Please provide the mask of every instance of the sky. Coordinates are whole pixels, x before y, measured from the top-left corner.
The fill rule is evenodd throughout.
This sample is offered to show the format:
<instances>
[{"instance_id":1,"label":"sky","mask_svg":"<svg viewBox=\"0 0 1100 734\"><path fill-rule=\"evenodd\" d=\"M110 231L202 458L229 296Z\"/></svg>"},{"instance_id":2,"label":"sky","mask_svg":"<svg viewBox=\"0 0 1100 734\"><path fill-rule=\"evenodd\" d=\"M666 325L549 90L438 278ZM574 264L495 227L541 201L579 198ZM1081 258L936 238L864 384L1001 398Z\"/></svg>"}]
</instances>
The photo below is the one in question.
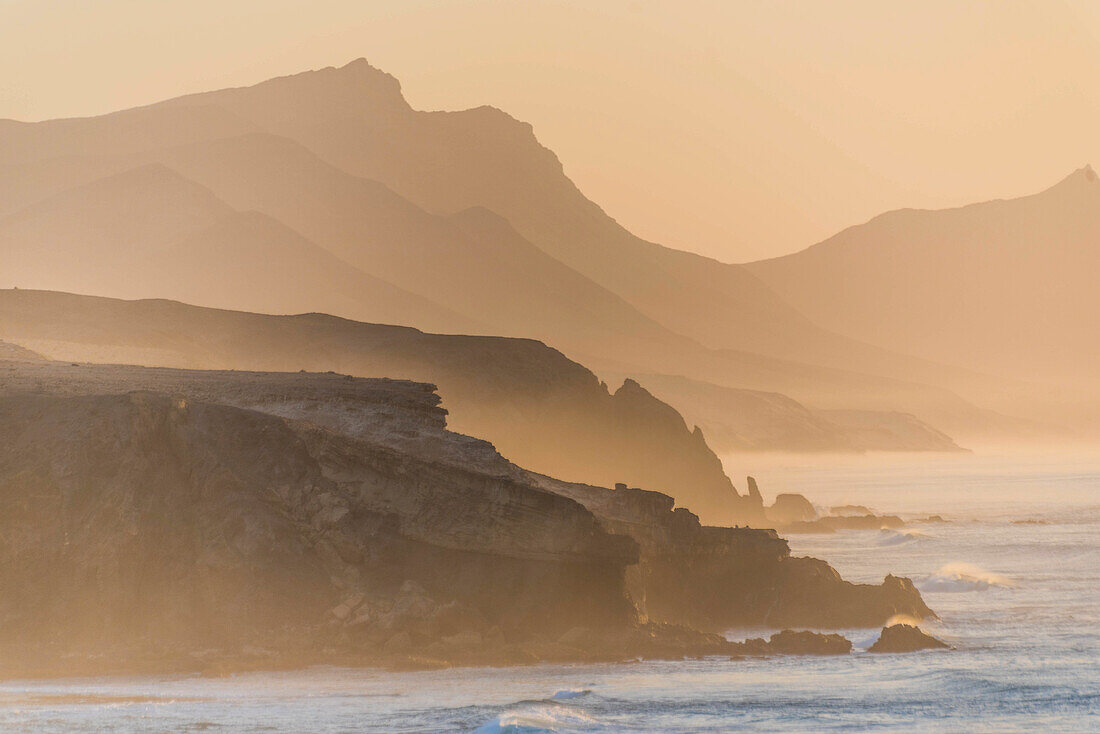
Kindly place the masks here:
<instances>
[{"instance_id":1,"label":"sky","mask_svg":"<svg viewBox=\"0 0 1100 734\"><path fill-rule=\"evenodd\" d=\"M1089 162L1100 165L1100 3L1089 0L993 1L773 0L599 0L309 0L0 0L0 118L31 120L99 114L196 91L250 84L274 76L344 63L361 56L400 79L408 100L418 109L459 109L490 103L532 124L540 141L555 151L580 189L631 230L647 239L737 263L794 252L891 208L952 206L1039 191Z\"/></svg>"}]
</instances>

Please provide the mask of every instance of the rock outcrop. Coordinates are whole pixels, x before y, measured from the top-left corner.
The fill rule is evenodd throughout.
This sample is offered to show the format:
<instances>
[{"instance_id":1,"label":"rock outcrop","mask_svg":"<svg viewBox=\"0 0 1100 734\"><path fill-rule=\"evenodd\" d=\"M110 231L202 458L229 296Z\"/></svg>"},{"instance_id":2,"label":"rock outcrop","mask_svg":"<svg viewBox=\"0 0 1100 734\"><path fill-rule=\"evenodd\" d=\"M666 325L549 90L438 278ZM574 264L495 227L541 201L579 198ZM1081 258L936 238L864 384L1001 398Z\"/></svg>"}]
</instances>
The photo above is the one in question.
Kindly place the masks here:
<instances>
[{"instance_id":1,"label":"rock outcrop","mask_svg":"<svg viewBox=\"0 0 1100 734\"><path fill-rule=\"evenodd\" d=\"M767 653L787 655L837 655L850 654L853 644L840 634L825 634L808 631L796 631L787 629L772 635L766 643L761 639L747 640L744 644L747 650L762 650Z\"/></svg>"},{"instance_id":2,"label":"rock outcrop","mask_svg":"<svg viewBox=\"0 0 1100 734\"><path fill-rule=\"evenodd\" d=\"M949 645L925 633L918 626L903 624L896 624L891 626L883 628L878 640L869 648L869 652L878 653L900 653L911 652L928 649L947 649Z\"/></svg>"},{"instance_id":3,"label":"rock outcrop","mask_svg":"<svg viewBox=\"0 0 1100 734\"><path fill-rule=\"evenodd\" d=\"M795 523L812 521L817 518L817 511L805 497L799 494L782 493L777 495L774 504L766 509L766 515L768 520L778 525L787 525Z\"/></svg>"},{"instance_id":4,"label":"rock outcrop","mask_svg":"<svg viewBox=\"0 0 1100 734\"><path fill-rule=\"evenodd\" d=\"M627 591L646 619L716 631L745 626L836 628L878 626L896 614L909 614L916 618L935 617L909 579L887 576L881 585L853 584L846 581L823 560L791 556L788 544L773 530L738 527L706 527L688 508L676 507L671 496L622 486L614 489L567 483L536 475L539 486L579 501L596 515L608 531L633 537L639 548L639 562L627 569Z\"/></svg>"}]
</instances>

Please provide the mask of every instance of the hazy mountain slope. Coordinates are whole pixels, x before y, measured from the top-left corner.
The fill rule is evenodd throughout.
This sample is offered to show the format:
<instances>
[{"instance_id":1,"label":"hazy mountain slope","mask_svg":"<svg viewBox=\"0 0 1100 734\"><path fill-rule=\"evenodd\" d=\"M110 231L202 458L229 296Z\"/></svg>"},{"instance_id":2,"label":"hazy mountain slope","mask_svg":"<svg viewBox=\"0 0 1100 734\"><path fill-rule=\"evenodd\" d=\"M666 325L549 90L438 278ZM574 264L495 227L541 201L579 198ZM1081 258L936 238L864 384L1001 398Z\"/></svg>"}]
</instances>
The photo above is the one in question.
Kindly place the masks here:
<instances>
[{"instance_id":1,"label":"hazy mountain slope","mask_svg":"<svg viewBox=\"0 0 1100 734\"><path fill-rule=\"evenodd\" d=\"M421 112L412 109L402 97L398 80L360 60L339 69L329 68L271 80L254 86L192 95L161 103L165 108L218 105L264 129L300 141L325 160L352 173L380 181L430 211L449 214L480 205L505 217L521 235L554 257L617 294L646 315L677 332L711 347L740 349L800 361L943 384L954 372L824 331L811 323L744 268L646 242L630 234L587 198L569 180L556 156L537 142L531 127L490 106L458 112Z\"/></svg>"},{"instance_id":2,"label":"hazy mountain slope","mask_svg":"<svg viewBox=\"0 0 1100 734\"><path fill-rule=\"evenodd\" d=\"M1092 380L1100 353L1100 293L1095 278L1100 269L1100 182L1091 168L1083 168L1040 194L1011 200L998 200L945 211L901 210L884 214L865 224L853 227L799 253L746 266L798 307L814 314L821 324L878 343L1021 379Z\"/></svg>"},{"instance_id":3,"label":"hazy mountain slope","mask_svg":"<svg viewBox=\"0 0 1100 734\"><path fill-rule=\"evenodd\" d=\"M396 81L362 62L344 68L312 72L239 90L225 90L89 120L69 121L79 129L79 145L56 140L61 121L48 124L37 138L20 126L20 134L34 143L13 159L21 164L0 170L0 189L25 202L119 170L151 162L163 163L205 186L234 208L260 210L359 269L479 321L484 328L439 326L439 321L418 322L409 310L389 320L441 331L473 331L539 337L584 361L620 371L683 374L720 385L782 392L818 407L907 411L954 434L961 428L987 430L989 416L936 384L962 390L989 380L878 350L815 328L742 269L637 240L573 188L553 154L538 145L529 128L488 107L463 113L419 113L405 105ZM209 125L209 140L190 127L187 136L164 134L163 118L176 112L189 121L218 104L230 110L225 119L247 119L245 134L223 137L225 125ZM448 216L430 215L382 184L341 170L398 178L406 174L441 196L448 192L467 199L428 206ZM737 350L709 350L688 337L730 321L729 338L709 342L733 344ZM326 299L310 309L284 309L265 304L225 303L254 310L320 310L379 321ZM532 243L518 224L526 217L555 234ZM506 223L481 205L501 214L510 200L517 208ZM117 138L140 128L136 144L123 147ZM276 135L252 132L259 127L297 137L308 147ZM77 292L92 290L82 282L58 287ZM689 336L661 327L675 321ZM780 359L757 356L756 351L786 355Z\"/></svg>"},{"instance_id":4,"label":"hazy mountain slope","mask_svg":"<svg viewBox=\"0 0 1100 734\"><path fill-rule=\"evenodd\" d=\"M873 450L916 451L955 451L959 448L950 437L908 414L879 410L824 410L810 408L782 393L726 387L673 375L644 374L637 377L660 399L676 406L688 421L701 427L712 447L719 453L750 451L817 452L851 452Z\"/></svg>"},{"instance_id":5,"label":"hazy mountain slope","mask_svg":"<svg viewBox=\"0 0 1100 734\"><path fill-rule=\"evenodd\" d=\"M347 265L275 220L256 212L236 212L206 189L159 164L152 163L63 192L0 220L0 285L11 287L64 289L129 298L152 297L183 298L201 305L289 313L325 309L378 322L434 324L439 328L460 328L476 322Z\"/></svg>"},{"instance_id":6,"label":"hazy mountain slope","mask_svg":"<svg viewBox=\"0 0 1100 734\"><path fill-rule=\"evenodd\" d=\"M376 182L354 177L329 165L292 140L266 134L251 134L120 157L86 157L55 168L52 186L151 161L168 166L207 186L221 199L240 209L254 209L275 216L351 263L359 264L390 282L424 294L460 312L476 316L485 325L475 331L540 337L583 360L609 364L619 371L688 373L718 384L792 393L798 399L829 408L914 411L950 430L981 426L986 419L951 393L910 383L786 362L738 351L714 352L668 332L642 316L623 301L535 248L499 217L479 207L446 218L429 215ZM253 300L228 302L196 297L196 288L164 289L156 292L100 289L98 293L131 297L155 295L212 305L271 311L260 291ZM364 313L332 298L317 298L314 290L295 289L297 311L318 310L351 317ZM412 311L398 314L391 321L432 328L436 322L418 323ZM223 236L225 251L246 253L248 238L236 245ZM81 292L81 282L63 287Z\"/></svg>"},{"instance_id":7,"label":"hazy mountain slope","mask_svg":"<svg viewBox=\"0 0 1100 734\"><path fill-rule=\"evenodd\" d=\"M450 217L430 215L377 182L352 176L324 162L297 143L270 135L251 135L157 152L157 157L205 184L236 207L260 210L279 218L350 263L480 320L495 334L538 338L570 350L621 349L643 354L660 346L684 348L688 342L643 316L616 295L544 253L516 233L506 222L484 210L469 210Z\"/></svg>"},{"instance_id":8,"label":"hazy mountain slope","mask_svg":"<svg viewBox=\"0 0 1100 734\"><path fill-rule=\"evenodd\" d=\"M627 385L612 394L591 371L537 340L428 334L410 328L359 323L320 314L282 317L194 307L170 301L126 301L38 291L0 290L0 339L10 340L57 359L186 367L288 371L334 371L352 375L396 377L436 383L445 397L453 430L491 441L506 457L531 470L570 480L609 486L619 482L668 493L700 515L724 522L746 522L739 497L699 431L690 431L677 412L636 386Z\"/></svg>"},{"instance_id":9,"label":"hazy mountain slope","mask_svg":"<svg viewBox=\"0 0 1100 734\"><path fill-rule=\"evenodd\" d=\"M853 452L860 448L833 425L802 404L780 393L723 387L678 376L647 374L639 377L657 397L674 405L704 430L710 444L720 453L737 451L768 450Z\"/></svg>"},{"instance_id":10,"label":"hazy mountain slope","mask_svg":"<svg viewBox=\"0 0 1100 734\"><path fill-rule=\"evenodd\" d=\"M577 352L603 348L640 356L660 348L684 348L689 342L643 316L622 299L549 256L519 236L506 222L484 210L470 210L448 218L429 214L376 182L356 177L327 164L296 142L268 134L252 134L121 156L96 156L44 162L40 169L25 165L19 172L35 171L30 185L38 196L88 178L152 162L166 165L208 188L236 209L260 211L282 222L353 266L473 318L468 322L418 321L416 311L385 319L323 303L298 310L318 310L355 318L414 325L433 330L487 333L540 338ZM0 173L1 187L16 190L18 186ZM155 294L195 301L184 294ZM100 291L107 295L133 295Z\"/></svg>"},{"instance_id":11,"label":"hazy mountain slope","mask_svg":"<svg viewBox=\"0 0 1100 734\"><path fill-rule=\"evenodd\" d=\"M0 163L8 167L58 158L98 155L123 155L144 150L245 133L261 129L253 123L235 115L221 105L190 105L186 110L170 110L152 107L137 108L94 117L61 119L30 123L0 119Z\"/></svg>"},{"instance_id":12,"label":"hazy mountain slope","mask_svg":"<svg viewBox=\"0 0 1100 734\"><path fill-rule=\"evenodd\" d=\"M949 436L909 414L892 411L825 410L820 413L822 417L837 426L855 443L867 450L878 451L957 451L961 449Z\"/></svg>"},{"instance_id":13,"label":"hazy mountain slope","mask_svg":"<svg viewBox=\"0 0 1100 734\"><path fill-rule=\"evenodd\" d=\"M822 407L914 411L952 431L982 426L987 417L946 391L898 381L792 363L741 352L715 352L663 332L613 296L529 245L504 220L478 208L445 219L428 215L375 182L354 177L327 165L293 141L265 134L252 134L121 157L86 157L51 166L37 181L39 193L136 165L168 165L209 186L236 207L277 213L301 231L411 289L421 288L451 306L482 315L485 326L468 330L542 334L577 356L620 370L680 373L690 368L697 376L718 384L785 392ZM202 236L216 240L196 262L221 262L220 268L198 279L191 267L171 267L180 284L162 274L155 290L134 290L138 282L109 269L114 281L100 285L97 292L131 297L158 295L212 305L263 311L325 311L346 315L367 314L370 320L417 324L415 309L394 310L377 303L367 312L339 298L339 289L270 287L250 271L256 263L264 263L263 273L281 269L292 277L314 270L332 257L318 252L313 264L250 253L259 234L243 237L238 230L264 230L263 216L236 215L248 221L218 226ZM88 272L79 271L72 280L58 285L56 269L47 281L12 280L26 287L37 282L74 291L92 290ZM235 300L213 298L210 290L233 285L233 274L242 275L242 287L230 290ZM330 268L328 277L335 285L349 279L353 267ZM115 248L117 241L86 233L101 248ZM425 329L441 322L421 319ZM116 208L131 205L115 198ZM269 237L262 246L275 251ZM234 257L241 267L228 267Z\"/></svg>"},{"instance_id":14,"label":"hazy mountain slope","mask_svg":"<svg viewBox=\"0 0 1100 734\"><path fill-rule=\"evenodd\" d=\"M301 141L324 159L352 173L383 182L407 198L431 210L446 214L481 205L507 218L522 233L546 251L613 290L671 328L686 332L673 313L686 297L704 302L686 310L692 314L701 304L710 310L708 320L730 318L718 308L723 300L736 299L735 318L746 321L741 327L761 332L765 329L747 316L760 317L774 310L793 322L802 319L738 267L715 264L722 275L706 282L687 274L695 264L713 262L697 256L673 251L633 238L584 197L565 176L555 155L537 143L530 127L489 106L456 113L414 111L403 98L397 80L359 60L339 69L326 69L272 80L251 87L206 93L170 101L164 106L219 105L269 131ZM708 328L698 322L686 324L693 330ZM707 294L721 300L708 303Z\"/></svg>"}]
</instances>

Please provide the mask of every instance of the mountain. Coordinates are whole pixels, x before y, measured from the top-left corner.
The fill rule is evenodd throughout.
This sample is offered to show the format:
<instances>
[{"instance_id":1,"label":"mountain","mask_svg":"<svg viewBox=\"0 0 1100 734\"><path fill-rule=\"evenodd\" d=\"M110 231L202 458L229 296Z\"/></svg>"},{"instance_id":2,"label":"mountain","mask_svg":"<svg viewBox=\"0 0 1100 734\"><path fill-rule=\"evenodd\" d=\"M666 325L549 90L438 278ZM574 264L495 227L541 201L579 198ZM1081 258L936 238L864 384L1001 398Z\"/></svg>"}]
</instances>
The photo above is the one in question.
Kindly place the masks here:
<instances>
[{"instance_id":1,"label":"mountain","mask_svg":"<svg viewBox=\"0 0 1100 734\"><path fill-rule=\"evenodd\" d=\"M443 307L348 265L277 221L255 211L236 211L207 189L160 164L148 164L69 189L0 219L0 285L30 288L51 287L132 298L150 297L187 298L202 305L291 313L322 309L394 323L412 322L447 329L475 323Z\"/></svg>"},{"instance_id":2,"label":"mountain","mask_svg":"<svg viewBox=\"0 0 1100 734\"><path fill-rule=\"evenodd\" d=\"M699 429L691 430L677 412L631 381L612 393L591 371L538 341L526 339L428 334L411 328L361 323L319 314L276 316L202 308L164 300L127 301L21 289L0 291L0 338L62 360L216 369L337 372L364 377L398 377L437 384L445 396L454 430L491 441L505 456L529 469L567 480L610 486L619 483L665 492L705 517L724 522L760 522L759 510L737 493Z\"/></svg>"},{"instance_id":3,"label":"mountain","mask_svg":"<svg viewBox=\"0 0 1100 734\"><path fill-rule=\"evenodd\" d=\"M638 374L638 378L661 400L676 406L686 420L699 426L707 437L708 443L719 453L774 451L783 452L857 452L878 450L907 451L960 451L953 439L909 414L888 411L811 409L781 393L725 387L672 375Z\"/></svg>"},{"instance_id":4,"label":"mountain","mask_svg":"<svg viewBox=\"0 0 1100 734\"><path fill-rule=\"evenodd\" d=\"M1095 365L1100 359L1100 290L1096 286L1096 273L1100 271L1100 181L1091 167L1081 168L1048 190L1018 199L998 200L947 210L898 210L843 231L799 253L747 265L750 270L798 308L812 314L821 325L866 340L991 373L1026 380L1078 385L1094 390Z\"/></svg>"},{"instance_id":5,"label":"mountain","mask_svg":"<svg viewBox=\"0 0 1100 734\"><path fill-rule=\"evenodd\" d=\"M564 330L564 336L542 336L586 362L607 361L637 371L681 374L730 387L746 387L743 368L750 354L847 372L850 377L870 375L912 385L927 385L957 393L982 395L996 382L987 376L914 357L904 346L893 351L823 329L773 291L746 268L647 242L627 231L582 194L567 176L557 156L538 142L532 127L492 107L483 107L457 112L426 112L413 109L402 96L399 81L361 59L340 68L330 68L274 79L253 86L191 95L155 105L151 109L220 106L247 123L298 142L332 166L381 183L426 210L447 216L480 206L504 217L519 236L620 298L642 315L686 340L674 345L663 339L639 341L575 341L577 323ZM934 423L953 410L948 399L929 412L930 394L918 387L882 391L865 382L845 397L877 394L873 404L827 406L908 411ZM943 427L949 430L1007 431L1001 420L982 417L975 416ZM810 402L824 394L841 401L841 386L821 372L816 382L830 387L790 395ZM775 380L758 388L789 393L787 384ZM766 371L767 360L756 360L749 370Z\"/></svg>"},{"instance_id":6,"label":"mountain","mask_svg":"<svg viewBox=\"0 0 1100 734\"><path fill-rule=\"evenodd\" d=\"M161 290L140 290L117 269L79 271L70 279L62 267L5 284L125 297L166 296L195 303L263 312L321 311L359 320L403 324L438 332L494 334L537 338L600 370L680 375L726 387L780 392L812 408L904 411L953 434L996 430L1005 421L967 401L972 386L988 387L989 378L894 353L817 328L746 269L642 241L623 229L576 189L553 154L538 143L530 127L490 107L449 114L413 111L393 78L360 60L342 68L309 72L244 88L211 92L95 118L1 125L0 212L17 219L49 200L148 165L161 166L204 188L221 203L253 220L203 235L214 242L190 243L196 262L179 268L178 289L158 266ZM286 275L264 249L275 239L315 245L333 257L316 256L325 271L346 270L335 282L375 278L331 294L313 286L285 287ZM92 235L87 243L58 239L58 260L65 260L61 243L101 251L120 247L123 238ZM246 300L230 290L231 273L248 270L257 286ZM225 279L202 286L192 275L223 258ZM128 249L158 249L164 235L150 231L148 244L134 235ZM303 255L286 272L311 271ZM240 259L231 267L235 238L241 238ZM59 211L49 216L61 227L67 215ZM178 129L166 121L179 116Z\"/></svg>"},{"instance_id":7,"label":"mountain","mask_svg":"<svg viewBox=\"0 0 1100 734\"><path fill-rule=\"evenodd\" d=\"M604 348L637 356L663 349L683 349L690 342L643 316L622 299L548 255L518 235L506 221L479 207L448 217L429 214L377 182L353 176L326 163L295 141L268 134L255 133L115 156L89 155L61 163L56 159L43 163L30 184L22 187L24 199L46 196L136 167L160 165L200 184L237 210L258 212L288 226L352 267L436 303L446 303L450 319L428 318L399 299L389 301L379 292L369 308L336 307L319 301L296 310L317 310L374 322L407 324L438 331L485 333L540 338L581 353ZM207 305L220 305L182 290L161 295ZM85 288L40 281L18 285L90 292ZM280 264L267 258L252 261L258 276ZM261 303L244 306L260 312L276 310ZM131 297L133 293L96 290L100 294ZM303 303L317 291L303 288ZM89 142L89 154L98 149ZM11 182L5 188L21 189Z\"/></svg>"},{"instance_id":8,"label":"mountain","mask_svg":"<svg viewBox=\"0 0 1100 734\"><path fill-rule=\"evenodd\" d=\"M481 206L505 217L520 234L545 252L622 297L643 314L671 330L712 348L732 348L837 367L851 367L855 357L877 368L904 368L908 360L819 329L742 267L647 242L629 233L578 190L553 152L539 144L530 125L488 106L457 112L425 112L414 110L403 98L398 80L360 59L340 68L328 68L270 80L250 87L221 90L178 98L153 106L155 110L217 106L255 127L298 141L331 164L353 174L384 183L404 197L432 212L450 214Z\"/></svg>"}]
</instances>

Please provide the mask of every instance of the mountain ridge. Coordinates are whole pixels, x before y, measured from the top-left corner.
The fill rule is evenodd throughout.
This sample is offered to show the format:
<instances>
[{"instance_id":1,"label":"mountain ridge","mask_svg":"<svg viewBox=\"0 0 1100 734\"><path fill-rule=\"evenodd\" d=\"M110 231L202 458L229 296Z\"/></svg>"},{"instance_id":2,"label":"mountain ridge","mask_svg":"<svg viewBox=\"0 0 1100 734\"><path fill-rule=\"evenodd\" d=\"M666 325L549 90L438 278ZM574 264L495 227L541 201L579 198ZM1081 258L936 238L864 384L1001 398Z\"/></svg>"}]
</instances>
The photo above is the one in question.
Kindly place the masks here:
<instances>
[{"instance_id":1,"label":"mountain ridge","mask_svg":"<svg viewBox=\"0 0 1100 734\"><path fill-rule=\"evenodd\" d=\"M1047 188L1026 196L993 200L947 209L904 209L891 211L843 231L800 252L746 265L797 305L815 303L819 318L830 327L889 346L905 343L935 359L945 357L984 372L1057 385L1068 380L1086 386L1084 367L1100 354L1095 320L1090 317L1099 305L1091 278L1100 260L1100 182L1091 166L1086 164Z\"/></svg>"}]
</instances>

